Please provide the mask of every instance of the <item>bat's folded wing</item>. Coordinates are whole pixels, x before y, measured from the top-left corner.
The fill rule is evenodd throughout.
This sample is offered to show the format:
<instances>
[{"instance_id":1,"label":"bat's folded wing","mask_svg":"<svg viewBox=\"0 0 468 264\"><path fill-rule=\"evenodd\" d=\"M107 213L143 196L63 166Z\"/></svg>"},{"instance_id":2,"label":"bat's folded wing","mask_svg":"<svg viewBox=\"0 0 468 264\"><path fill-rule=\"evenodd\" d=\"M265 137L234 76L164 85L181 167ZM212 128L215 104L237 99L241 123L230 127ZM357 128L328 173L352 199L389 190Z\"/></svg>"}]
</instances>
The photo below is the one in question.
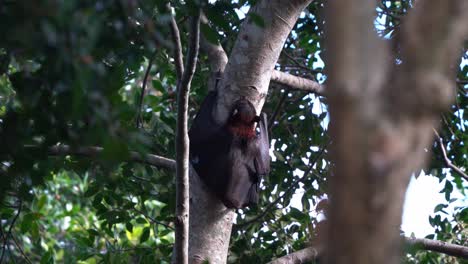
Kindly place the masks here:
<instances>
[{"instance_id":1,"label":"bat's folded wing","mask_svg":"<svg viewBox=\"0 0 468 264\"><path fill-rule=\"evenodd\" d=\"M261 114L261 119L259 124L259 128L260 132L258 136L257 141L258 153L255 158L255 166L258 174L261 176L267 175L270 171L270 167L269 144L268 127L267 122L267 115L264 113Z\"/></svg>"},{"instance_id":2,"label":"bat's folded wing","mask_svg":"<svg viewBox=\"0 0 468 264\"><path fill-rule=\"evenodd\" d=\"M210 92L206 97L203 102L190 128L189 132L188 132L191 144L199 144L209 139L212 134L216 132L215 125L212 117L212 113L217 96L215 92Z\"/></svg>"}]
</instances>

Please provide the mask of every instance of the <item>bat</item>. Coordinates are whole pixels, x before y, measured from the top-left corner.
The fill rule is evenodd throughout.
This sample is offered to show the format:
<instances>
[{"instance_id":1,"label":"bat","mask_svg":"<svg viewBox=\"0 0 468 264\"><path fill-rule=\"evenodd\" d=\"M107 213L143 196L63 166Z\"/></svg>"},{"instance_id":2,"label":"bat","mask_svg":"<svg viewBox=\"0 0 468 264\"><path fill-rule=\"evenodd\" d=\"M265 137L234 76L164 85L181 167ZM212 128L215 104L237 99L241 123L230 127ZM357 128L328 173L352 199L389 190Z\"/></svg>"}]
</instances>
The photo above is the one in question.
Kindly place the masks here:
<instances>
[{"instance_id":1,"label":"bat","mask_svg":"<svg viewBox=\"0 0 468 264\"><path fill-rule=\"evenodd\" d=\"M190 145L190 160L196 172L209 189L213 193L229 208L241 208L258 203L260 181L270 172L269 144L267 120L267 115L263 113L257 117L254 106L247 100L243 98L235 102L228 119L225 124L217 124L213 117L213 111L217 96L217 92L210 92L206 97L189 131Z\"/></svg>"}]
</instances>

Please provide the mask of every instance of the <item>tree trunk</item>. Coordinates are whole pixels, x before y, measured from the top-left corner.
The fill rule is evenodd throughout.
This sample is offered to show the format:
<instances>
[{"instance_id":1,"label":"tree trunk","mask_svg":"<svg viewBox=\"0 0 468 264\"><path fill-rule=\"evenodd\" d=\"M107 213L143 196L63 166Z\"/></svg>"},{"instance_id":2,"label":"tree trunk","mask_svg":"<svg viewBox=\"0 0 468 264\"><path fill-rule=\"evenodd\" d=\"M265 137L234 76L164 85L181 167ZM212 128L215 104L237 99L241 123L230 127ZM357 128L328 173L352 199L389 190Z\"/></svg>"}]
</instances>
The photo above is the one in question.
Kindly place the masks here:
<instances>
[{"instance_id":1,"label":"tree trunk","mask_svg":"<svg viewBox=\"0 0 468 264\"><path fill-rule=\"evenodd\" d=\"M451 95L455 86L449 82L454 77L449 69L456 59L466 32L468 5L467 0L453 1L422 0L416 2L403 27L401 63L397 64L390 58L389 49L377 38L373 28L375 0L363 0L357 3L349 1L328 1L328 9L326 39L327 51L326 63L328 71L327 88L331 118L330 131L333 142L331 147L334 163L331 185L331 206L329 214L329 232L326 257L326 263L357 263L361 264L380 263L400 263L400 243L399 232L404 196L411 174L420 169L427 157L426 149L431 142L438 115L453 99Z\"/></svg>"}]
</instances>

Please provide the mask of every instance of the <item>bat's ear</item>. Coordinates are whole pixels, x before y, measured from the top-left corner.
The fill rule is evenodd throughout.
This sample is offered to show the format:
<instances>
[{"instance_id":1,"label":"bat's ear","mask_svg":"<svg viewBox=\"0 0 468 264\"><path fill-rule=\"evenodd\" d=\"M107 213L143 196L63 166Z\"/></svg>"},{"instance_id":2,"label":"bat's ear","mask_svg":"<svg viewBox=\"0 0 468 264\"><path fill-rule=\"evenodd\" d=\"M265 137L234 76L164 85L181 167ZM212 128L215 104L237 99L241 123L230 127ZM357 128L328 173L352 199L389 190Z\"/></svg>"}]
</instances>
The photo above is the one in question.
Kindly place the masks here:
<instances>
[{"instance_id":1,"label":"bat's ear","mask_svg":"<svg viewBox=\"0 0 468 264\"><path fill-rule=\"evenodd\" d=\"M261 119L260 116L255 116L254 118L254 122L260 122Z\"/></svg>"}]
</instances>

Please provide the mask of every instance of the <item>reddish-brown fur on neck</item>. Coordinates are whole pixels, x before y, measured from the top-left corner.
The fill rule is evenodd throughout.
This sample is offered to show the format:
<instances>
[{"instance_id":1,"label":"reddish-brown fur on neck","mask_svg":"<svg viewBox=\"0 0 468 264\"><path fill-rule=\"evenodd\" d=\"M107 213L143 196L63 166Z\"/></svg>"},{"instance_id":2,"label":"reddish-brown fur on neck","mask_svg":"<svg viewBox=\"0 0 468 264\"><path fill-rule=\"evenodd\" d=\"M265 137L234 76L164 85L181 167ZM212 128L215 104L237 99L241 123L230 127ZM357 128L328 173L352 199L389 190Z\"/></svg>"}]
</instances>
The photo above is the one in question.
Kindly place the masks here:
<instances>
[{"instance_id":1,"label":"reddish-brown fur on neck","mask_svg":"<svg viewBox=\"0 0 468 264\"><path fill-rule=\"evenodd\" d=\"M250 126L242 124L239 124L235 125L229 125L228 127L231 133L240 137L249 139L255 137L256 134L254 124L253 124Z\"/></svg>"}]
</instances>

